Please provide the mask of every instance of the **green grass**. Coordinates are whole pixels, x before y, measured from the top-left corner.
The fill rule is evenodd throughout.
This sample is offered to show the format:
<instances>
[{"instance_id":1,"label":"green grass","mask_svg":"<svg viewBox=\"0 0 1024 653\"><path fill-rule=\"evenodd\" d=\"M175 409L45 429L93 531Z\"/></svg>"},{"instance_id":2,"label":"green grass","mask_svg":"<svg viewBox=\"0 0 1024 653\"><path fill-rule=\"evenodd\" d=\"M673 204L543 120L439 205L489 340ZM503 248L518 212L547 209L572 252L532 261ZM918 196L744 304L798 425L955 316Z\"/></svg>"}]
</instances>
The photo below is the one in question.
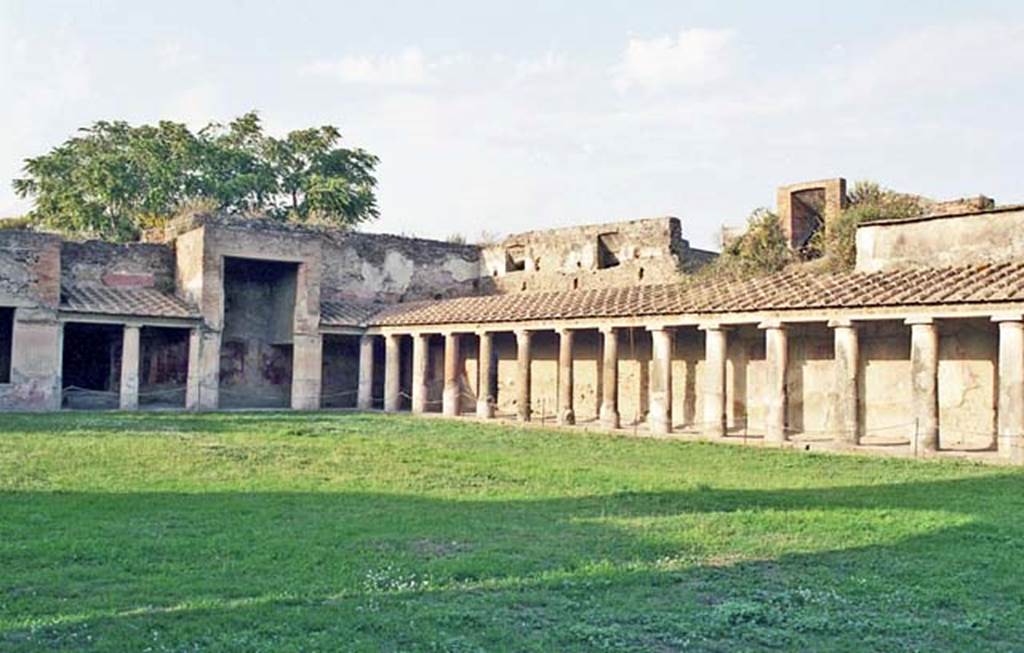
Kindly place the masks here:
<instances>
[{"instance_id":1,"label":"green grass","mask_svg":"<svg viewBox=\"0 0 1024 653\"><path fill-rule=\"evenodd\" d=\"M614 437L359 414L244 413L208 415L126 414L0 415L0 651L19 651L630 650L835 650L1009 651L1024 648L1024 471L949 461L928 463Z\"/></svg>"}]
</instances>

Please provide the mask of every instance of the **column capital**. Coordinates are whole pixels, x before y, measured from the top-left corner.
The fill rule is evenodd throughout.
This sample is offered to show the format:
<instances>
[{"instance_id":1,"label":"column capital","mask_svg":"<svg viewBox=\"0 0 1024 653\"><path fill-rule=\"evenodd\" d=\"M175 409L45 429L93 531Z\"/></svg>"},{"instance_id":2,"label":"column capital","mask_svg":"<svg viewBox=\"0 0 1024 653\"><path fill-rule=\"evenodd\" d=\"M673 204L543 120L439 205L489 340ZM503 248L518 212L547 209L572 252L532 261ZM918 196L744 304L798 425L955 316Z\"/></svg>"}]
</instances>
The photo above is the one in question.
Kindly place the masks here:
<instances>
[{"instance_id":1,"label":"column capital","mask_svg":"<svg viewBox=\"0 0 1024 653\"><path fill-rule=\"evenodd\" d=\"M763 330L774 329L782 330L787 328L788 324L784 323L781 319L768 319L763 321L758 324L758 328Z\"/></svg>"},{"instance_id":2,"label":"column capital","mask_svg":"<svg viewBox=\"0 0 1024 653\"><path fill-rule=\"evenodd\" d=\"M1024 322L1024 315L1008 313L1009 314L996 314L991 317L991 321L997 323L1019 323Z\"/></svg>"},{"instance_id":3,"label":"column capital","mask_svg":"<svg viewBox=\"0 0 1024 653\"><path fill-rule=\"evenodd\" d=\"M698 325L698 329L702 331L722 331L726 330L726 327L720 323L716 322L706 322Z\"/></svg>"},{"instance_id":4,"label":"column capital","mask_svg":"<svg viewBox=\"0 0 1024 653\"><path fill-rule=\"evenodd\" d=\"M846 318L839 318L837 319L832 319L828 321L827 326L830 328L856 328L856 325L853 320Z\"/></svg>"},{"instance_id":5,"label":"column capital","mask_svg":"<svg viewBox=\"0 0 1024 653\"><path fill-rule=\"evenodd\" d=\"M649 332L656 332L673 331L676 327L672 325L652 325L644 328Z\"/></svg>"},{"instance_id":6,"label":"column capital","mask_svg":"<svg viewBox=\"0 0 1024 653\"><path fill-rule=\"evenodd\" d=\"M924 325L935 325L935 319L931 317L925 316L916 316L904 319L904 324L909 326Z\"/></svg>"},{"instance_id":7,"label":"column capital","mask_svg":"<svg viewBox=\"0 0 1024 653\"><path fill-rule=\"evenodd\" d=\"M599 326L598 329L600 333L608 335L609 334L615 334L618 327L604 325L606 326Z\"/></svg>"},{"instance_id":8,"label":"column capital","mask_svg":"<svg viewBox=\"0 0 1024 653\"><path fill-rule=\"evenodd\" d=\"M557 327L553 330L560 336L567 335L572 335L579 329L571 327Z\"/></svg>"}]
</instances>

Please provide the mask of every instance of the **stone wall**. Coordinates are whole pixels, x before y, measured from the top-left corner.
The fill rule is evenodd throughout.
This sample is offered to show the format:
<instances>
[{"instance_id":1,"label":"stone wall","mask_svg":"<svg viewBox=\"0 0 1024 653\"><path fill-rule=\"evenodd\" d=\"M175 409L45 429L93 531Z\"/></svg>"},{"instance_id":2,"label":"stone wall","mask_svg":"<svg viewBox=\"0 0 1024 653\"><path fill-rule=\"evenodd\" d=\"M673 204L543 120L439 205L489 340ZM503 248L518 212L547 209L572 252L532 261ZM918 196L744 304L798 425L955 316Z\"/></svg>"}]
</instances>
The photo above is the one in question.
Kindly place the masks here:
<instances>
[{"instance_id":1,"label":"stone wall","mask_svg":"<svg viewBox=\"0 0 1024 653\"><path fill-rule=\"evenodd\" d=\"M946 266L990 262L1018 261L1024 258L1024 206L999 208L982 212L945 216L931 216L901 220L880 221L859 225L856 235L857 271L870 272L913 266Z\"/></svg>"},{"instance_id":2,"label":"stone wall","mask_svg":"<svg viewBox=\"0 0 1024 653\"><path fill-rule=\"evenodd\" d=\"M21 410L53 410L59 407L61 381L60 377L61 341L56 309L60 299L61 246L59 237L53 235L13 230L0 231L0 306L14 309L9 383L0 384L0 409Z\"/></svg>"},{"instance_id":3,"label":"stone wall","mask_svg":"<svg viewBox=\"0 0 1024 653\"><path fill-rule=\"evenodd\" d=\"M127 244L118 244L99 241L64 241L61 250L61 275L63 284L71 286L105 286L118 288L153 287L165 292L173 292L175 284L175 255L173 247L168 245L139 243Z\"/></svg>"},{"instance_id":4,"label":"stone wall","mask_svg":"<svg viewBox=\"0 0 1024 653\"><path fill-rule=\"evenodd\" d=\"M324 273L323 286L325 299L352 299L391 302L438 298L474 294L480 290L480 255L477 247L430 240L351 232L328 234L324 240Z\"/></svg>"},{"instance_id":5,"label":"stone wall","mask_svg":"<svg viewBox=\"0 0 1024 653\"><path fill-rule=\"evenodd\" d=\"M661 218L534 231L512 235L495 244L482 246L482 272L499 292L560 290L670 282L678 280L681 272L701 266L713 258L713 253L691 248L681 235L681 227L678 218Z\"/></svg>"}]
</instances>

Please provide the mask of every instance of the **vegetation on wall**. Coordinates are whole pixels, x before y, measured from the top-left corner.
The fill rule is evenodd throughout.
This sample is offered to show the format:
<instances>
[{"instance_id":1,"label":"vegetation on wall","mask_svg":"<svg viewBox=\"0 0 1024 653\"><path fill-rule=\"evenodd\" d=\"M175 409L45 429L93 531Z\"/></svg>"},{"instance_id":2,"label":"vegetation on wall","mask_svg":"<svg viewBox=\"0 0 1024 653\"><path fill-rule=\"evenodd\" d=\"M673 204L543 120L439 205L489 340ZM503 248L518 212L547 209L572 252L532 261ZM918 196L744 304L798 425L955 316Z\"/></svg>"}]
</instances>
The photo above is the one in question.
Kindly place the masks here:
<instances>
[{"instance_id":1,"label":"vegetation on wall","mask_svg":"<svg viewBox=\"0 0 1024 653\"><path fill-rule=\"evenodd\" d=\"M884 188L872 181L857 181L847 195L848 205L829 225L826 230L817 232L813 246L822 252L828 268L839 271L852 269L856 261L856 231L859 224L873 220L906 218L921 214L923 210L919 197L900 193Z\"/></svg>"},{"instance_id":2,"label":"vegetation on wall","mask_svg":"<svg viewBox=\"0 0 1024 653\"><path fill-rule=\"evenodd\" d=\"M789 248L778 217L775 213L763 208L759 208L752 212L748 219L746 229L742 234L726 242L721 253L712 264L706 267L703 274L712 277L737 278L761 275L779 271L794 260L793 254Z\"/></svg>"},{"instance_id":3,"label":"vegetation on wall","mask_svg":"<svg viewBox=\"0 0 1024 653\"><path fill-rule=\"evenodd\" d=\"M856 231L859 224L873 220L906 218L921 214L924 210L920 197L896 192L871 181L857 181L847 195L847 206L823 229L816 232L803 252L803 259L815 258L814 264L831 271L844 271L853 269L856 261ZM727 241L715 262L704 269L704 278L741 278L762 275L780 271L792 264L800 263L802 259L788 247L779 217L767 209L759 208L750 215L745 231L740 235Z\"/></svg>"},{"instance_id":4,"label":"vegetation on wall","mask_svg":"<svg viewBox=\"0 0 1024 653\"><path fill-rule=\"evenodd\" d=\"M265 133L257 113L250 112L226 124L211 123L195 133L182 123L162 121L157 124L134 126L122 121L94 123L44 155L25 160L24 176L13 181L16 193L35 202L28 216L34 225L67 233L120 241L136 240L144 229L160 225L184 207L199 205L234 214L265 214L276 219L349 226L375 218L378 214L375 194L377 157L363 150L340 147L341 135L337 127L325 126L293 131L278 139Z\"/></svg>"}]
</instances>

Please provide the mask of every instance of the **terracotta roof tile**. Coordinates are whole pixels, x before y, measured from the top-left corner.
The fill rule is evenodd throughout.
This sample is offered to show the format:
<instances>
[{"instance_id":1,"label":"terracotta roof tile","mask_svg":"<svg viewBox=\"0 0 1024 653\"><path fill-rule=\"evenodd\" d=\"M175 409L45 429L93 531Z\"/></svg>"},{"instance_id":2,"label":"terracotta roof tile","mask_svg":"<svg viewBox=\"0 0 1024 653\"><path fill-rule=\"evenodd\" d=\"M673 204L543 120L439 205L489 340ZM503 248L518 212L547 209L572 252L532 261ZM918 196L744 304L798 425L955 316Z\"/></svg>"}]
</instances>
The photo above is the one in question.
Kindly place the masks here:
<instances>
[{"instance_id":1,"label":"terracotta roof tile","mask_svg":"<svg viewBox=\"0 0 1024 653\"><path fill-rule=\"evenodd\" d=\"M778 310L883 307L890 306L1024 301L1024 262L937 268L922 268L870 273L826 273L798 271L739 281L705 281L699 279L685 283L553 292L539 292L457 298L384 306L366 319L366 325L385 326L520 321L562 318L615 317Z\"/></svg>"},{"instance_id":2,"label":"terracotta roof tile","mask_svg":"<svg viewBox=\"0 0 1024 653\"><path fill-rule=\"evenodd\" d=\"M375 314L385 307L381 304L346 300L327 300L321 302L321 326L349 326L358 327L364 324Z\"/></svg>"},{"instance_id":3,"label":"terracotta roof tile","mask_svg":"<svg viewBox=\"0 0 1024 653\"><path fill-rule=\"evenodd\" d=\"M61 311L69 312L146 317L198 318L199 314L197 310L176 296L151 288L114 288L98 287L66 287L62 289Z\"/></svg>"}]
</instances>

